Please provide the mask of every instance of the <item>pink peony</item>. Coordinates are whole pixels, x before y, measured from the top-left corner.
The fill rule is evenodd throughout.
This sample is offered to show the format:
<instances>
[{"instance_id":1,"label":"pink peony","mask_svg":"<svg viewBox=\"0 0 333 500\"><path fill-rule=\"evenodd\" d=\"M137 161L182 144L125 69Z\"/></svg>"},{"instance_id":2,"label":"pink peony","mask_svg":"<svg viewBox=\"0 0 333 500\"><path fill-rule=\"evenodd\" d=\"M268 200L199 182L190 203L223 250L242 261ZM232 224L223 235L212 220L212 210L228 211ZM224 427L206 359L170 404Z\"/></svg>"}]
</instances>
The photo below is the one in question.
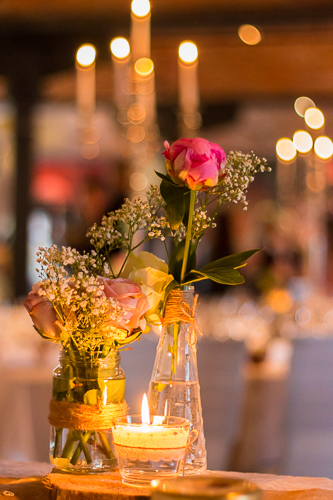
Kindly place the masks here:
<instances>
[{"instance_id":1,"label":"pink peony","mask_svg":"<svg viewBox=\"0 0 333 500\"><path fill-rule=\"evenodd\" d=\"M143 332L147 324L144 317L150 306L149 302L146 296L142 291L140 285L129 280L121 278L112 279L101 277L97 280L104 285L104 292L106 297L116 299L121 306L127 311L121 322L109 320L108 323L127 330L130 334L132 330L139 328Z\"/></svg>"},{"instance_id":2,"label":"pink peony","mask_svg":"<svg viewBox=\"0 0 333 500\"><path fill-rule=\"evenodd\" d=\"M192 139L186 138L181 138L170 145L166 140L164 144L167 150L163 153L166 159L166 168L171 178L178 184L182 184L188 187L192 190L197 190L202 191L215 186L224 175L224 170L226 162L226 155L223 149L218 145L201 138L196 138Z\"/></svg>"},{"instance_id":3,"label":"pink peony","mask_svg":"<svg viewBox=\"0 0 333 500\"><path fill-rule=\"evenodd\" d=\"M45 337L49 339L58 339L61 331L57 323L57 317L51 302L40 296L38 292L41 286L39 282L33 285L32 290L24 301L23 303L30 315L35 326L41 333Z\"/></svg>"}]
</instances>

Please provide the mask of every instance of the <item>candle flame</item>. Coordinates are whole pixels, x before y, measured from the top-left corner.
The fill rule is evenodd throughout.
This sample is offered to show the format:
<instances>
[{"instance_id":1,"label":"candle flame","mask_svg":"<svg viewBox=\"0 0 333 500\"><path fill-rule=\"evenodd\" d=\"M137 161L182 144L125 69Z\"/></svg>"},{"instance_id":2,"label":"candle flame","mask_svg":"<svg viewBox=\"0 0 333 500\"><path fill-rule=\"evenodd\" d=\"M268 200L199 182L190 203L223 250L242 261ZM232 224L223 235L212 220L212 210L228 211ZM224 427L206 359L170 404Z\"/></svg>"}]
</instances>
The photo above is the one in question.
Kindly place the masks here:
<instances>
[{"instance_id":1,"label":"candle flame","mask_svg":"<svg viewBox=\"0 0 333 500\"><path fill-rule=\"evenodd\" d=\"M141 420L143 424L147 424L150 425L150 417L148 401L146 393L145 392L142 399L141 414Z\"/></svg>"},{"instance_id":2,"label":"candle flame","mask_svg":"<svg viewBox=\"0 0 333 500\"><path fill-rule=\"evenodd\" d=\"M133 0L131 5L131 9L134 15L141 18L147 16L150 12L151 9L149 0Z\"/></svg>"},{"instance_id":3,"label":"candle flame","mask_svg":"<svg viewBox=\"0 0 333 500\"><path fill-rule=\"evenodd\" d=\"M111 41L110 46L111 52L114 57L118 59L125 59L129 56L130 52L130 47L129 43L127 39L123 37L116 37Z\"/></svg>"},{"instance_id":4,"label":"candle flame","mask_svg":"<svg viewBox=\"0 0 333 500\"><path fill-rule=\"evenodd\" d=\"M90 44L83 44L78 50L76 55L76 59L79 65L83 67L87 67L92 65L95 61L96 55L96 50L94 46Z\"/></svg>"},{"instance_id":5,"label":"candle flame","mask_svg":"<svg viewBox=\"0 0 333 500\"><path fill-rule=\"evenodd\" d=\"M198 49L195 43L191 41L185 41L180 44L178 51L178 55L180 60L184 63L191 64L198 60Z\"/></svg>"}]
</instances>

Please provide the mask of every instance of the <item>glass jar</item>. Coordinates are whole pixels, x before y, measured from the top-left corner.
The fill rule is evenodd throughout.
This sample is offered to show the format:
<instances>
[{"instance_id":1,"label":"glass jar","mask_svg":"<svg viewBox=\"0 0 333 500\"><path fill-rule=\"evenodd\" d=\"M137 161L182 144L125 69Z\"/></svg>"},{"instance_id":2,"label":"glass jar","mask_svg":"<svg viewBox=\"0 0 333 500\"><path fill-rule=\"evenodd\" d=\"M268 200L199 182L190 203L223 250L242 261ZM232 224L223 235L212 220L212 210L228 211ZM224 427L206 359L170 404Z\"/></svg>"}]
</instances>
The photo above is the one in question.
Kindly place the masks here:
<instances>
[{"instance_id":1,"label":"glass jar","mask_svg":"<svg viewBox=\"0 0 333 500\"><path fill-rule=\"evenodd\" d=\"M60 349L59 364L55 369L53 375L53 388L49 419L51 427L50 460L56 470L65 472L84 473L106 472L117 467L117 461L112 449L112 439L111 430L112 418L126 414L127 406L125 402L125 375L123 370L119 367L121 358L118 351L110 351L104 358L102 352L97 353L96 357L85 356L76 352Z\"/></svg>"},{"instance_id":2,"label":"glass jar","mask_svg":"<svg viewBox=\"0 0 333 500\"><path fill-rule=\"evenodd\" d=\"M206 453L198 372L197 361L196 334L193 322L192 310L194 302L194 286L184 286L171 291L168 297L165 310L165 318L162 334L157 349L156 357L148 392L148 398L151 415L166 415L188 419L191 423L191 434L197 438L192 440L191 447L186 456L184 474L196 474L204 472L207 467Z\"/></svg>"}]
</instances>

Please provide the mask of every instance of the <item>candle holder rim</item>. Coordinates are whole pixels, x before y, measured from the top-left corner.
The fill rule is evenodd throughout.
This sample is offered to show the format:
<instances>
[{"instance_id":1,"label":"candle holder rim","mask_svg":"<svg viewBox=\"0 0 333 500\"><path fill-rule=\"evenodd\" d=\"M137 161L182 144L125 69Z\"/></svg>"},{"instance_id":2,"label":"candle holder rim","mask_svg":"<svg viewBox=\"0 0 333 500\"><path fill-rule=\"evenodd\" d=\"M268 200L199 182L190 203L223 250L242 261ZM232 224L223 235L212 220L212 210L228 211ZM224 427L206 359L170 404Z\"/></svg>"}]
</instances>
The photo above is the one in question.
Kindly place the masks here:
<instances>
[{"instance_id":1,"label":"candle holder rim","mask_svg":"<svg viewBox=\"0 0 333 500\"><path fill-rule=\"evenodd\" d=\"M167 428L171 427L180 426L190 426L191 422L187 419L182 417L158 415L150 416L150 425L162 426ZM141 414L130 414L124 416L114 417L112 420L112 426L119 425L130 425L135 427L139 427L143 425L142 420ZM161 417L166 420L166 421L161 424L153 424L153 418L156 416Z\"/></svg>"}]
</instances>

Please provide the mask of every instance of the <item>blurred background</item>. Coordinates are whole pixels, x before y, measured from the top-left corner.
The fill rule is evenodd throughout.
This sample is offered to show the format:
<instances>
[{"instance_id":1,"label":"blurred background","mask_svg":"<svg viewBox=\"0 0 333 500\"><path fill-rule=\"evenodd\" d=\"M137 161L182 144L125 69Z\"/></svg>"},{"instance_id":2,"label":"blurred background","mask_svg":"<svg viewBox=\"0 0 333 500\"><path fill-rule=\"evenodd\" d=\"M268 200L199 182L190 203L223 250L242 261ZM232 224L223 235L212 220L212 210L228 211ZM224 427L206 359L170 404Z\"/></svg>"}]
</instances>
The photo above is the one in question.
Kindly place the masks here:
<instances>
[{"instance_id":1,"label":"blurred background","mask_svg":"<svg viewBox=\"0 0 333 500\"><path fill-rule=\"evenodd\" d=\"M0 459L47 460L47 410L50 387L50 366L56 365L57 347L39 340L21 303L37 279L35 257L38 246L71 245L82 251L89 248L85 233L104 214L119 207L124 197L143 195L149 184L159 181L154 172L164 170L163 142L198 136L219 144L225 151L240 150L266 157L273 172L258 174L249 191L249 210L240 207L226 208L219 217L217 230L208 231L199 256L201 263L249 248L264 248L244 269L246 284L239 287L201 286L198 314L205 337L198 349L203 367L209 364L217 342L222 355L216 359L220 382L212 392L210 380L200 371L209 468L310 475L333 476L333 334L333 252L333 205L331 196L333 181L333 3L329 0L170 0L166 2L126 1L48 0L0 0L0 372L3 381L0 391ZM140 351L135 349L122 355L131 406L135 407L141 388L130 386L135 357ZM139 343L142 354L153 361L157 338L152 334ZM152 366L147 361L147 373L142 379L142 388L149 380ZM218 390L220 406L210 411Z\"/></svg>"}]
</instances>

